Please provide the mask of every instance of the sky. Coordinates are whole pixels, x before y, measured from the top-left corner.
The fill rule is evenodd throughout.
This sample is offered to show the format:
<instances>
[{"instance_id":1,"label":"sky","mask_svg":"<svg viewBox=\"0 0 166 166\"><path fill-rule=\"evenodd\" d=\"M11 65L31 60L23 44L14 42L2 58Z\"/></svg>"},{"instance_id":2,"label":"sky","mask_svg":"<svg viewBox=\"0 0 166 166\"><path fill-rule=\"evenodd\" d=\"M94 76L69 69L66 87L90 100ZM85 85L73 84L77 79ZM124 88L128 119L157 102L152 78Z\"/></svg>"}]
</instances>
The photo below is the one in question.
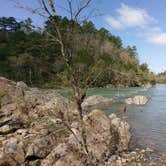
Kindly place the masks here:
<instances>
[{"instance_id":1,"label":"sky","mask_svg":"<svg viewBox=\"0 0 166 166\"><path fill-rule=\"evenodd\" d=\"M125 46L129 45L131 46L135 45L137 47L138 57L141 63L147 63L151 71L158 73L166 70L166 20L165 22L166 14L166 0L104 0L93 0L91 7L87 10L93 10L95 9L100 16L90 18L98 29L102 27L107 29L114 35L120 36ZM25 19L29 17L38 25L42 25L43 19L37 15L29 13L29 12L23 9L18 8L13 1L16 0L0 0L0 17L5 16L12 16L19 20ZM57 7L57 12L63 16L68 15L62 7L66 5L66 0L56 0L55 3ZM34 0L17 0L26 6L34 8L38 7Z\"/></svg>"}]
</instances>

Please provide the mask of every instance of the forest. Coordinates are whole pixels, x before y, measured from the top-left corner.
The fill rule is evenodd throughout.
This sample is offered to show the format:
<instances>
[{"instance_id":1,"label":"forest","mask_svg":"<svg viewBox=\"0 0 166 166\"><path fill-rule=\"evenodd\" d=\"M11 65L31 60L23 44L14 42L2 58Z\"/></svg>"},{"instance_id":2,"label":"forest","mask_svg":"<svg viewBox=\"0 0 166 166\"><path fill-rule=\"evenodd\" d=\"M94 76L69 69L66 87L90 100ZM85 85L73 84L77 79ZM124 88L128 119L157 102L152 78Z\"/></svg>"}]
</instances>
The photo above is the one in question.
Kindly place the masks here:
<instances>
[{"instance_id":1,"label":"forest","mask_svg":"<svg viewBox=\"0 0 166 166\"><path fill-rule=\"evenodd\" d=\"M162 72L156 75L156 82L159 83L166 83L166 71L165 71L163 72Z\"/></svg>"},{"instance_id":2,"label":"forest","mask_svg":"<svg viewBox=\"0 0 166 166\"><path fill-rule=\"evenodd\" d=\"M147 64L140 64L135 46L130 46L124 47L122 40L120 37L114 35L105 28L97 29L91 21L84 21L80 24L76 24L73 33L70 28L74 22L66 17L56 17L59 26L63 35L63 40L73 55L67 59L74 70L74 74L77 75L80 82L87 79L88 82L91 82L90 87L103 87L108 85L115 86L131 87L144 85L148 83L155 84L155 76L148 68ZM64 77L66 73L66 65L60 54L60 47L51 36L54 35L54 28L51 22L51 18L45 22L43 27L39 28L35 26L30 18L23 21L19 21L15 18L11 17L0 17L0 75L12 80L19 81L21 80L25 82L30 86L35 86L48 88L61 87L65 87ZM72 33L76 36L72 40L70 35Z\"/></svg>"}]
</instances>

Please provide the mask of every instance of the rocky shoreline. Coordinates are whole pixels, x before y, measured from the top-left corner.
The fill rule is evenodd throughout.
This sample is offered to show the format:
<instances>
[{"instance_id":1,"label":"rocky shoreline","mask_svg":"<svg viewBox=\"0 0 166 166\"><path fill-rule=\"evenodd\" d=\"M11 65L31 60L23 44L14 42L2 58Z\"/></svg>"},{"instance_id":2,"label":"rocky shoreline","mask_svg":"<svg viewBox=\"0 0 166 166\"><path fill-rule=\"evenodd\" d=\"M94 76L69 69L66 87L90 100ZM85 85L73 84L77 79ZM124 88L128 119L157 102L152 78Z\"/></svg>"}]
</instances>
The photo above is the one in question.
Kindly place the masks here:
<instances>
[{"instance_id":1,"label":"rocky shoreline","mask_svg":"<svg viewBox=\"0 0 166 166\"><path fill-rule=\"evenodd\" d=\"M80 128L80 123L75 104L54 91L49 91L31 90L25 83L21 82L17 83L0 77L0 166L78 166L83 166L87 164L87 156L79 143L81 139ZM150 157L154 150L148 149L136 149L130 152L129 145L131 139L130 126L125 120L118 118L115 114L111 114L108 118L102 110L95 109L84 116L83 120L86 133L87 143L88 148L93 157L93 165L100 166L164 166L164 160L158 163L152 162ZM108 102L102 98L104 104ZM84 107L88 106L87 101Z\"/></svg>"}]
</instances>

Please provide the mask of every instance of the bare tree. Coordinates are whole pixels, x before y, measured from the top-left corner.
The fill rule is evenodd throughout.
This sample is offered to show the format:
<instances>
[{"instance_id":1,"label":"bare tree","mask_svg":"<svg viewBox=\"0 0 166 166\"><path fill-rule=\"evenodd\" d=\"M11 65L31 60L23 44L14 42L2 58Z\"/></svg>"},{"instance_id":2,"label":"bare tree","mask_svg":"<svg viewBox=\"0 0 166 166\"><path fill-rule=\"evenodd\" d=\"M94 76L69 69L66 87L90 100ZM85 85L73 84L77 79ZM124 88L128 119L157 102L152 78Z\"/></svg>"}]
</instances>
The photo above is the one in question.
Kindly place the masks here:
<instances>
[{"instance_id":1,"label":"bare tree","mask_svg":"<svg viewBox=\"0 0 166 166\"><path fill-rule=\"evenodd\" d=\"M51 41L59 44L60 48L60 53L62 57L66 67L68 73L67 74L66 78L69 84L73 91L74 97L77 107L79 114L80 120L82 141L81 145L83 145L85 151L88 157L90 155L87 144L86 133L83 120L83 110L82 106L81 106L86 96L86 92L85 87L86 89L89 85L86 83L89 81L88 78L84 80L79 79L80 70L81 66L77 67L78 68L73 67L72 60L72 59L78 55L76 55L78 50L77 46L77 42L81 43L80 42L81 38L77 30L77 27L81 20L86 18L83 15L84 11L89 7L92 2L92 0L77 1L77 2L73 0L66 0L67 7L60 7L64 9L63 10L67 11L70 16L70 21L71 19L72 24L70 27L70 32L66 34L63 34L59 24L58 19L57 7L53 1L54 0L36 0L40 8L35 9L28 7L24 7L18 3L17 4L19 7L24 8L30 11L30 12L38 14L43 17L49 20L51 25L53 34L48 31L45 32ZM68 40L70 42L65 42Z\"/></svg>"},{"instance_id":2,"label":"bare tree","mask_svg":"<svg viewBox=\"0 0 166 166\"><path fill-rule=\"evenodd\" d=\"M87 163L91 164L91 158L93 157L89 151L87 143L86 132L83 119L83 111L82 104L86 96L86 92L89 87L100 75L104 71L99 71L92 81L91 76L95 74L94 68L103 64L99 61L93 65L93 66L89 71L88 75L83 76L83 72L81 64L77 65L73 64L73 60L77 55L81 44L85 48L95 47L96 55L100 44L90 40L94 38L90 34L86 34L83 38L77 27L80 25L83 20L87 19L94 14L95 10L89 11L89 7L92 3L93 0L84 0L80 1L76 0L66 0L67 7L56 6L53 0L36 0L36 1L40 7L36 9L24 6L21 4L17 3L17 7L18 6L43 17L48 20L51 27L51 32L46 30L45 32L47 35L50 41L60 46L60 54L66 67L67 71L66 79L68 84L68 86L72 88L74 98L79 114L80 121L81 131L82 142L80 143L84 150L87 155ZM69 32L67 34L61 29L58 17L57 8L59 7L67 12L70 17L71 24ZM65 124L71 132L70 126ZM85 14L87 9L89 14ZM63 115L62 118L63 120Z\"/></svg>"}]
</instances>

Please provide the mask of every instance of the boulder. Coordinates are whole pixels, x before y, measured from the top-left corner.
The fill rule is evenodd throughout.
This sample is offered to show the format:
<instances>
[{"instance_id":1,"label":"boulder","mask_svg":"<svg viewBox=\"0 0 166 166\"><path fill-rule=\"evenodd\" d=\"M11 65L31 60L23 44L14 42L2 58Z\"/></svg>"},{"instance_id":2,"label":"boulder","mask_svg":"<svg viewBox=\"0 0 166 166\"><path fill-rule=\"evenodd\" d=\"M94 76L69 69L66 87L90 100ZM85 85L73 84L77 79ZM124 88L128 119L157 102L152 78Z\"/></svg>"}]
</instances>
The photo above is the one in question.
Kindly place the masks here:
<instances>
[{"instance_id":1,"label":"boulder","mask_svg":"<svg viewBox=\"0 0 166 166\"><path fill-rule=\"evenodd\" d=\"M51 114L49 113L55 114L60 111L71 112L69 113L77 114L76 108L74 104L66 98L62 96L58 93L55 91L43 91L37 90L35 91L26 91L25 94L24 99L29 108L33 111L30 112L30 116L37 116L42 115L40 116Z\"/></svg>"},{"instance_id":2,"label":"boulder","mask_svg":"<svg viewBox=\"0 0 166 166\"><path fill-rule=\"evenodd\" d=\"M22 96L24 92L24 91L29 90L28 86L23 82L21 81L16 83L16 82L9 80L3 77L0 77L0 95L3 91L3 93L9 94L13 96L17 95L15 96L19 97L17 96Z\"/></svg>"},{"instance_id":3,"label":"boulder","mask_svg":"<svg viewBox=\"0 0 166 166\"><path fill-rule=\"evenodd\" d=\"M100 161L107 153L111 153L115 150L114 147L115 145L116 147L116 141L115 139L113 143L113 135L112 135L110 119L106 116L104 112L96 109L94 110L86 116L84 118L84 122L86 126L87 136L87 143L90 151L92 152L93 156Z\"/></svg>"},{"instance_id":4,"label":"boulder","mask_svg":"<svg viewBox=\"0 0 166 166\"><path fill-rule=\"evenodd\" d=\"M116 114L111 114L109 117L111 121L111 124L118 133L119 134L118 139L119 137L118 147L118 151L123 151L128 149L129 145L131 139L130 126L125 120L122 120L115 115Z\"/></svg>"},{"instance_id":5,"label":"boulder","mask_svg":"<svg viewBox=\"0 0 166 166\"><path fill-rule=\"evenodd\" d=\"M68 148L66 144L64 143L62 143L60 144L52 150L50 154L42 161L41 166L47 166L52 165L59 159L63 157L68 154Z\"/></svg>"},{"instance_id":6,"label":"boulder","mask_svg":"<svg viewBox=\"0 0 166 166\"><path fill-rule=\"evenodd\" d=\"M11 133L10 130L13 131L13 127L12 125L8 126L1 125L1 124L5 123L10 120L10 121L14 122L18 121L23 123L21 124L28 123L29 123L29 117L32 121L33 118L37 118L51 115L56 117L57 115L56 114L60 111L64 111L66 115L67 114L71 114L71 117L77 116L77 112L73 103L67 99L63 97L55 91L48 91L36 90L34 91L29 88L25 83L21 81L16 83L7 79L0 77L0 122L1 120L0 127L0 133L7 133L5 134ZM16 130L14 126L14 131ZM24 127L23 124L22 127ZM20 128L19 126L18 129Z\"/></svg>"},{"instance_id":7,"label":"boulder","mask_svg":"<svg viewBox=\"0 0 166 166\"><path fill-rule=\"evenodd\" d=\"M111 127L110 119L106 116L104 112L96 109L84 117L83 122L84 120L84 125L86 134L87 142L88 149L97 160L101 161L104 156L109 153L113 153L113 152L116 148L116 142L117 140L112 139L113 137ZM81 147L79 143L82 139L80 129L78 129L78 125L74 124L72 129L75 134L77 138L77 140L73 134L72 134L69 136L68 143L73 146L75 147L73 148L78 150L76 151L81 151Z\"/></svg>"},{"instance_id":8,"label":"boulder","mask_svg":"<svg viewBox=\"0 0 166 166\"><path fill-rule=\"evenodd\" d=\"M24 96L24 92L30 90L28 86L22 81L16 83L16 88L15 92L16 96Z\"/></svg>"},{"instance_id":9,"label":"boulder","mask_svg":"<svg viewBox=\"0 0 166 166\"><path fill-rule=\"evenodd\" d=\"M85 108L91 106L102 104L102 105L106 105L114 101L113 100L113 99L102 97L104 96L94 95L92 96L91 96L84 100L83 104L82 102L82 107Z\"/></svg>"},{"instance_id":10,"label":"boulder","mask_svg":"<svg viewBox=\"0 0 166 166\"><path fill-rule=\"evenodd\" d=\"M78 156L74 153L70 153L65 156L59 159L54 165L55 166L85 166L85 164L81 161L81 157Z\"/></svg>"},{"instance_id":11,"label":"boulder","mask_svg":"<svg viewBox=\"0 0 166 166\"><path fill-rule=\"evenodd\" d=\"M22 165L24 162L25 156L23 146L21 142L19 142L17 138L11 137L11 138L2 142L3 146L3 147L0 157L0 163L6 163L6 165L13 165L11 166Z\"/></svg>"},{"instance_id":12,"label":"boulder","mask_svg":"<svg viewBox=\"0 0 166 166\"><path fill-rule=\"evenodd\" d=\"M16 85L17 84L13 81L7 79L3 77L0 77L0 88L1 92L2 90L6 92L10 92L10 93L15 91Z\"/></svg>"},{"instance_id":13,"label":"boulder","mask_svg":"<svg viewBox=\"0 0 166 166\"><path fill-rule=\"evenodd\" d=\"M125 103L128 104L142 105L148 104L147 103L149 100L147 96L144 96L138 95L136 96L135 96L132 98L125 99Z\"/></svg>"},{"instance_id":14,"label":"boulder","mask_svg":"<svg viewBox=\"0 0 166 166\"><path fill-rule=\"evenodd\" d=\"M84 166L85 164L85 154L81 153L79 152L81 151L74 151L69 144L64 143L60 143L57 147L55 147L47 157L43 160L42 159L41 166L47 166L51 165L58 166Z\"/></svg>"},{"instance_id":15,"label":"boulder","mask_svg":"<svg viewBox=\"0 0 166 166\"><path fill-rule=\"evenodd\" d=\"M31 160L29 159L36 157L34 158L42 159L46 157L52 149L52 145L50 141L50 138L48 137L41 137L43 138L38 138L34 139L32 143L28 146L26 154L26 159L29 160Z\"/></svg>"},{"instance_id":16,"label":"boulder","mask_svg":"<svg viewBox=\"0 0 166 166\"><path fill-rule=\"evenodd\" d=\"M105 155L112 154L114 154L116 150L120 151L127 150L130 140L131 136L130 131L130 127L128 123L123 121L114 114L110 115L110 117L107 117L103 111L96 109L94 110L84 117L84 122L86 134L88 148L89 150L97 160L101 161ZM78 124L72 124L72 129L75 134L75 136L71 134L68 139L68 143L74 146L78 150L82 149L81 148L79 142L80 140L81 142L81 135L80 130L78 126ZM76 135L77 139L75 137Z\"/></svg>"},{"instance_id":17,"label":"boulder","mask_svg":"<svg viewBox=\"0 0 166 166\"><path fill-rule=\"evenodd\" d=\"M14 121L18 121L22 122L22 124L26 123L28 120L28 112L26 106L24 102L19 101L17 102L13 102L9 104L3 105L0 109L0 118L1 122L4 122L8 120Z\"/></svg>"},{"instance_id":18,"label":"boulder","mask_svg":"<svg viewBox=\"0 0 166 166\"><path fill-rule=\"evenodd\" d=\"M20 88L25 91L30 90L28 86L27 87L27 83L26 85L23 81L20 81L16 83L16 88Z\"/></svg>"},{"instance_id":19,"label":"boulder","mask_svg":"<svg viewBox=\"0 0 166 166\"><path fill-rule=\"evenodd\" d=\"M18 88L20 89L23 94L25 89L27 90L29 88L22 82L17 82L19 83L14 82L2 77L0 77L0 118L1 124L5 123L10 120L10 124L7 126L0 125L0 127L3 127L2 129L0 128L0 131L3 131L7 133L10 133L10 129L13 130L16 130L16 128L20 128L21 127L17 125L19 121L23 128L23 126L22 124L28 120L27 109L26 104L25 102L22 94L18 94L17 92ZM12 129L13 127L14 125L14 129ZM6 128L11 128L9 129Z\"/></svg>"}]
</instances>

